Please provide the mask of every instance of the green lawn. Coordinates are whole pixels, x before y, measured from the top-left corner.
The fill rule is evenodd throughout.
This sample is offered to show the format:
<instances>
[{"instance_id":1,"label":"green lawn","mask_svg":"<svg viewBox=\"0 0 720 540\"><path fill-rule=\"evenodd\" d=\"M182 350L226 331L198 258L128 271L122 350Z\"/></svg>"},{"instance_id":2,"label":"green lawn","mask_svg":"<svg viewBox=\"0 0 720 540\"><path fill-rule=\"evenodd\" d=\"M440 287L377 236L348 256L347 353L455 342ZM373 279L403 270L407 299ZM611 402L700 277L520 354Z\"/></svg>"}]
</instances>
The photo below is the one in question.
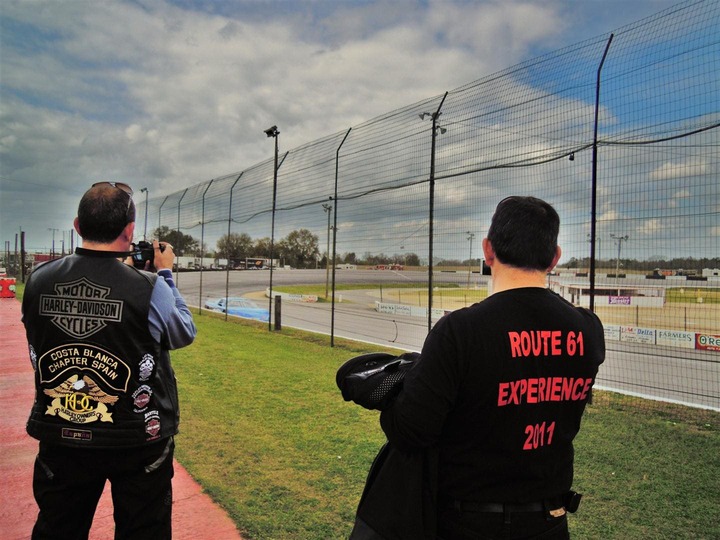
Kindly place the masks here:
<instances>
[{"instance_id":1,"label":"green lawn","mask_svg":"<svg viewBox=\"0 0 720 540\"><path fill-rule=\"evenodd\" d=\"M329 348L329 339L287 329L270 334L266 325L235 321L226 322L207 314L195 318L200 331L195 345L172 353L181 392L182 420L177 450L178 458L211 495L225 507L248 539L346 539L369 466L384 439L377 420L378 414L343 400L335 384L336 369L348 358L370 350L369 346L336 340L336 348ZM639 408L637 398L629 399L599 392L589 408L576 447L576 489L585 494L580 511L569 519L574 539L720 538L720 503L716 481L720 475L720 433L717 415L676 406Z\"/></svg>"},{"instance_id":2,"label":"green lawn","mask_svg":"<svg viewBox=\"0 0 720 540\"><path fill-rule=\"evenodd\" d=\"M677 287L669 288L666 292L666 298L667 302L697 303L716 304L720 304L720 288L701 288L689 286L683 287Z\"/></svg>"}]
</instances>

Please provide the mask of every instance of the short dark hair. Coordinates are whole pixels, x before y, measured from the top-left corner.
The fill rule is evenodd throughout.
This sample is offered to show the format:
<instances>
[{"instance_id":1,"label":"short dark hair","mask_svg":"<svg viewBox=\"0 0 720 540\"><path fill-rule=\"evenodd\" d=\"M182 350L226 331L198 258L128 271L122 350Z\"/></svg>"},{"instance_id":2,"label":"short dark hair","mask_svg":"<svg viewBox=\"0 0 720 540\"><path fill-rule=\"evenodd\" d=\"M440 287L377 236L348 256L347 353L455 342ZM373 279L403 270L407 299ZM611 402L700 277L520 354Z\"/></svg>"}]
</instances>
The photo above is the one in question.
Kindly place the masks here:
<instances>
[{"instance_id":1,"label":"short dark hair","mask_svg":"<svg viewBox=\"0 0 720 540\"><path fill-rule=\"evenodd\" d=\"M514 267L533 270L547 270L552 264L556 252L560 221L558 214L552 206L543 200L533 197L513 196L502 200L496 207L487 236L497 257L500 262Z\"/></svg>"},{"instance_id":2,"label":"short dark hair","mask_svg":"<svg viewBox=\"0 0 720 540\"><path fill-rule=\"evenodd\" d=\"M127 224L135 221L135 207L131 195L118 188L108 185L91 187L83 196L78 207L78 225L83 239L101 243L110 243L118 238Z\"/></svg>"}]
</instances>

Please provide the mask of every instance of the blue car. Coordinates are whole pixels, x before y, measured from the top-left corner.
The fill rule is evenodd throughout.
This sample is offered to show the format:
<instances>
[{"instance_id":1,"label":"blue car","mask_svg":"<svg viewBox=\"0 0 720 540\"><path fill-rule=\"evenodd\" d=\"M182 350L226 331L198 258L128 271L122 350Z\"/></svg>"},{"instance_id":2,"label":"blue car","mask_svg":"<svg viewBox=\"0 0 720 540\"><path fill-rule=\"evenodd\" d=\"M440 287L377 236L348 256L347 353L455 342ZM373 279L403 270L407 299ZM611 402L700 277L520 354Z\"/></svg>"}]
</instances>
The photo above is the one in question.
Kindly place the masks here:
<instances>
[{"instance_id":1,"label":"blue car","mask_svg":"<svg viewBox=\"0 0 720 540\"><path fill-rule=\"evenodd\" d=\"M266 308L261 308L251 300L241 297L230 297L226 299L223 298L206 301L205 308L210 310L229 314L235 316L267 322L269 319L269 310Z\"/></svg>"}]
</instances>

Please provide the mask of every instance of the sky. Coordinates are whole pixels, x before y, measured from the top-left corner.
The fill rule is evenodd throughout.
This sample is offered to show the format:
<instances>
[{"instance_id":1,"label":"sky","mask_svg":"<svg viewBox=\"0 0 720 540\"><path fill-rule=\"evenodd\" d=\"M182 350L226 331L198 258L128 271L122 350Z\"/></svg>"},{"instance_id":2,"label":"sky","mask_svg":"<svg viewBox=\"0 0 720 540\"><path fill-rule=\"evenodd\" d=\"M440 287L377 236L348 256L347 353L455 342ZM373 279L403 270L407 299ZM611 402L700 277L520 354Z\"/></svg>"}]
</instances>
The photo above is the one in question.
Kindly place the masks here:
<instances>
[{"instance_id":1,"label":"sky","mask_svg":"<svg viewBox=\"0 0 720 540\"><path fill-rule=\"evenodd\" d=\"M63 241L67 247L79 199L92 183L105 180L122 181L134 186L138 203L142 187L154 198L250 167L271 158L273 150L263 131L273 125L280 126L284 149L291 149L359 124L387 112L443 93L521 62L613 30L677 4L670 0L228 0L211 1L189 0L1 0L0 5L0 241L14 251L16 235L25 231L27 251L59 249Z\"/></svg>"}]
</instances>

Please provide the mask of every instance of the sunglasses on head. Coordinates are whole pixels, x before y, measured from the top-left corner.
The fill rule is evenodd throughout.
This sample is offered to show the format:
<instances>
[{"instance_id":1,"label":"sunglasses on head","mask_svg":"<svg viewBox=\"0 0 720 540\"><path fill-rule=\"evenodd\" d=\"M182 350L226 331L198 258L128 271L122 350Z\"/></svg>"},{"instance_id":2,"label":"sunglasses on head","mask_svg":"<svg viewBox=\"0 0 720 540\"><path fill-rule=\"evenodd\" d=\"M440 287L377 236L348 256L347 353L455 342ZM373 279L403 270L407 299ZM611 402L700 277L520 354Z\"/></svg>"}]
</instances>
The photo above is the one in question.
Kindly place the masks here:
<instances>
[{"instance_id":1,"label":"sunglasses on head","mask_svg":"<svg viewBox=\"0 0 720 540\"><path fill-rule=\"evenodd\" d=\"M121 190L126 193L131 197L133 196L133 189L128 185L124 183L118 182L110 182L107 181L95 183L91 186L92 188L100 186L111 186Z\"/></svg>"},{"instance_id":2,"label":"sunglasses on head","mask_svg":"<svg viewBox=\"0 0 720 540\"><path fill-rule=\"evenodd\" d=\"M128 185L124 183L118 182L113 182L105 181L103 182L94 183L90 188L94 188L100 186L109 186L113 187L122 191L128 195L128 203L126 213L129 212L132 201L133 193L133 189Z\"/></svg>"}]
</instances>

